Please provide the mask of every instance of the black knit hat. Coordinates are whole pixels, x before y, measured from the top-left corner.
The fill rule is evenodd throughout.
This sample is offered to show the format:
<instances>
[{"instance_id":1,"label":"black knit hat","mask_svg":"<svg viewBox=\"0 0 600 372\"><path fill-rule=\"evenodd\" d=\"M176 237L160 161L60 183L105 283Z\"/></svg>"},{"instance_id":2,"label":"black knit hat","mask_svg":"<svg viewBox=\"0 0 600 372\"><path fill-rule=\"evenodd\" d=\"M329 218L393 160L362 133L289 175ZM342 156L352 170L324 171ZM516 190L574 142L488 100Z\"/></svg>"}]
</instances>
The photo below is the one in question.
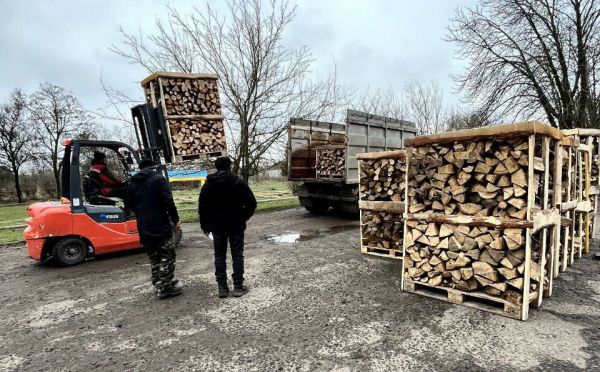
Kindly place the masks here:
<instances>
[{"instance_id":1,"label":"black knit hat","mask_svg":"<svg viewBox=\"0 0 600 372\"><path fill-rule=\"evenodd\" d=\"M92 163L92 164L96 164L101 163L105 158L106 160L106 154L102 152L98 151L95 151L93 156Z\"/></svg>"},{"instance_id":2,"label":"black knit hat","mask_svg":"<svg viewBox=\"0 0 600 372\"><path fill-rule=\"evenodd\" d=\"M156 165L154 161L152 159L144 157L139 164L139 168L142 169L144 169Z\"/></svg>"},{"instance_id":3,"label":"black knit hat","mask_svg":"<svg viewBox=\"0 0 600 372\"><path fill-rule=\"evenodd\" d=\"M232 163L230 158L228 157L218 157L215 162L215 168L219 171L225 171L230 169Z\"/></svg>"}]
</instances>

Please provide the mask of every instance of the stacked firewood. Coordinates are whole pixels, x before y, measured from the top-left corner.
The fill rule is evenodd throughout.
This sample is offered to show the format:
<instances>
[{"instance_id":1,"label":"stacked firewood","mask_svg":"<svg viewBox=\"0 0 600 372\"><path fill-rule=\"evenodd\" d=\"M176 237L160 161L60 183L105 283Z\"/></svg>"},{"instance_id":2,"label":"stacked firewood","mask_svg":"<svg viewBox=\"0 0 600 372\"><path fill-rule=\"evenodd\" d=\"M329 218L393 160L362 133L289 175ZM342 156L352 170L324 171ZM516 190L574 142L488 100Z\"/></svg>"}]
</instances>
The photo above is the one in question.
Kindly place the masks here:
<instances>
[{"instance_id":1,"label":"stacked firewood","mask_svg":"<svg viewBox=\"0 0 600 372\"><path fill-rule=\"evenodd\" d=\"M335 148L331 149L323 148L321 149L317 149L316 162L316 168L317 176L343 176L344 172L345 162L345 148Z\"/></svg>"},{"instance_id":2,"label":"stacked firewood","mask_svg":"<svg viewBox=\"0 0 600 372\"><path fill-rule=\"evenodd\" d=\"M173 78L162 78L162 85L167 115L201 115L210 114L221 115L221 106L217 86L217 81L214 79L195 79Z\"/></svg>"},{"instance_id":3,"label":"stacked firewood","mask_svg":"<svg viewBox=\"0 0 600 372\"><path fill-rule=\"evenodd\" d=\"M362 213L362 241L364 246L376 248L380 248L401 250L403 242L403 229L404 223L401 214L370 210L364 210Z\"/></svg>"},{"instance_id":4,"label":"stacked firewood","mask_svg":"<svg viewBox=\"0 0 600 372\"><path fill-rule=\"evenodd\" d=\"M406 270L404 278L434 286L450 287L469 292L479 289L490 295L498 296L515 303L521 303L521 294L524 283L525 259L525 234L523 229L514 228L498 229L481 226L470 227L465 225L457 225L433 223L424 223L417 221L407 221L407 233L405 238L407 242L406 254L404 261ZM530 271L531 289L535 291L540 283L540 265L532 261Z\"/></svg>"},{"instance_id":5,"label":"stacked firewood","mask_svg":"<svg viewBox=\"0 0 600 372\"><path fill-rule=\"evenodd\" d=\"M153 107L162 109L170 131L173 154L172 163L202 157L207 154L214 156L226 153L226 140L216 75L202 74L188 74L168 72L158 72L151 75L142 81L147 100Z\"/></svg>"},{"instance_id":6,"label":"stacked firewood","mask_svg":"<svg viewBox=\"0 0 600 372\"><path fill-rule=\"evenodd\" d=\"M174 150L176 155L190 155L200 153L207 153L225 151L226 147L225 136L222 121L191 119L181 119L177 120L169 120L168 123L171 131Z\"/></svg>"},{"instance_id":7,"label":"stacked firewood","mask_svg":"<svg viewBox=\"0 0 600 372\"><path fill-rule=\"evenodd\" d=\"M464 143L439 144L418 147L413 154L408 183L409 187L409 213L417 213L427 211L451 215L491 216L505 218L525 219L527 214L528 162L528 138L518 137L502 141L497 141L490 139ZM543 171L544 165L541 159L536 157L534 166L536 170ZM535 173L533 182L539 184L539 173Z\"/></svg>"},{"instance_id":8,"label":"stacked firewood","mask_svg":"<svg viewBox=\"0 0 600 372\"><path fill-rule=\"evenodd\" d=\"M371 201L383 201L387 200L398 201L403 201L405 196L405 176L406 168L405 159L396 158L385 159L365 159L360 162L361 169L360 188L360 199Z\"/></svg>"}]
</instances>

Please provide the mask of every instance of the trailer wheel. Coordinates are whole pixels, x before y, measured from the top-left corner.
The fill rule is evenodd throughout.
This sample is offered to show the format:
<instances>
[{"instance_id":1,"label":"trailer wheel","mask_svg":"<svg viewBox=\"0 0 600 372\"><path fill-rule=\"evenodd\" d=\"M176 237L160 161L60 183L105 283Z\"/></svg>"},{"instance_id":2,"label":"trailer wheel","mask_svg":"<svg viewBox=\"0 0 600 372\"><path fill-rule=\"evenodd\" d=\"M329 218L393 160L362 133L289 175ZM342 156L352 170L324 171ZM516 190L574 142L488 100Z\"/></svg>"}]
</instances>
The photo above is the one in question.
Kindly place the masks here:
<instances>
[{"instance_id":1,"label":"trailer wheel","mask_svg":"<svg viewBox=\"0 0 600 372\"><path fill-rule=\"evenodd\" d=\"M88 247L86 242L79 238L73 237L68 237L62 239L55 244L52 251L53 253L53 258L56 263L62 266L71 266L80 264L86 259L88 252Z\"/></svg>"},{"instance_id":2,"label":"trailer wheel","mask_svg":"<svg viewBox=\"0 0 600 372\"><path fill-rule=\"evenodd\" d=\"M311 213L320 215L325 214L328 210L330 206L328 201L322 200L318 200L312 199L310 203L310 204L305 205L305 209Z\"/></svg>"}]
</instances>

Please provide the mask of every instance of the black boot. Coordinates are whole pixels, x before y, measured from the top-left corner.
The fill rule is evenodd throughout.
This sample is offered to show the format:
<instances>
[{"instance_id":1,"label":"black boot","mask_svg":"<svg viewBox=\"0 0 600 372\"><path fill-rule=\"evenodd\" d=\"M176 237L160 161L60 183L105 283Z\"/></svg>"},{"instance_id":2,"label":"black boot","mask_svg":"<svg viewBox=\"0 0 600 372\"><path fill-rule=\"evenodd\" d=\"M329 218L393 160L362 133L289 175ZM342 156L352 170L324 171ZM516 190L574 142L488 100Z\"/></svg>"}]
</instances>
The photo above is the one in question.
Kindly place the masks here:
<instances>
[{"instance_id":1,"label":"black boot","mask_svg":"<svg viewBox=\"0 0 600 372\"><path fill-rule=\"evenodd\" d=\"M179 284L179 282L177 281L172 281L168 286L164 286L159 290L157 294L160 299L177 296L183 292L183 285Z\"/></svg>"},{"instance_id":2,"label":"black boot","mask_svg":"<svg viewBox=\"0 0 600 372\"><path fill-rule=\"evenodd\" d=\"M248 293L249 292L249 288L248 287L243 285L238 285L240 286L234 286L233 295L233 297L240 297Z\"/></svg>"},{"instance_id":3,"label":"black boot","mask_svg":"<svg viewBox=\"0 0 600 372\"><path fill-rule=\"evenodd\" d=\"M218 287L218 297L221 298L225 298L229 296L229 289L227 285L228 284L219 284Z\"/></svg>"}]
</instances>

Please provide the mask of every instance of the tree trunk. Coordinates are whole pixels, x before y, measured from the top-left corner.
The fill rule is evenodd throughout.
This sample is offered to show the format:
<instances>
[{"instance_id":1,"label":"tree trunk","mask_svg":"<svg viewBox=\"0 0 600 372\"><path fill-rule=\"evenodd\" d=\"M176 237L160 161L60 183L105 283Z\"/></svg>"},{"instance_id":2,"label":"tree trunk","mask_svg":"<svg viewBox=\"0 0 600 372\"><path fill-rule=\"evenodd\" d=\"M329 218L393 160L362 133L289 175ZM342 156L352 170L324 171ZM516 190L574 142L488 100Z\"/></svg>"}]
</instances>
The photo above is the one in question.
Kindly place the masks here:
<instances>
[{"instance_id":1,"label":"tree trunk","mask_svg":"<svg viewBox=\"0 0 600 372\"><path fill-rule=\"evenodd\" d=\"M59 143L58 138L60 138L60 134L54 142L54 151L51 155L52 159L52 165L54 176L56 187L56 197L60 199L61 197L60 171L60 164L58 160L58 149Z\"/></svg>"},{"instance_id":2,"label":"tree trunk","mask_svg":"<svg viewBox=\"0 0 600 372\"><path fill-rule=\"evenodd\" d=\"M248 182L250 170L249 151L248 126L248 122L243 119L240 120L241 128L240 155L239 153L241 165L240 175L246 183Z\"/></svg>"},{"instance_id":3,"label":"tree trunk","mask_svg":"<svg viewBox=\"0 0 600 372\"><path fill-rule=\"evenodd\" d=\"M15 190L17 198L18 203L22 203L24 201L21 188L20 183L19 171L17 167L13 165L12 168L14 179Z\"/></svg>"}]
</instances>

